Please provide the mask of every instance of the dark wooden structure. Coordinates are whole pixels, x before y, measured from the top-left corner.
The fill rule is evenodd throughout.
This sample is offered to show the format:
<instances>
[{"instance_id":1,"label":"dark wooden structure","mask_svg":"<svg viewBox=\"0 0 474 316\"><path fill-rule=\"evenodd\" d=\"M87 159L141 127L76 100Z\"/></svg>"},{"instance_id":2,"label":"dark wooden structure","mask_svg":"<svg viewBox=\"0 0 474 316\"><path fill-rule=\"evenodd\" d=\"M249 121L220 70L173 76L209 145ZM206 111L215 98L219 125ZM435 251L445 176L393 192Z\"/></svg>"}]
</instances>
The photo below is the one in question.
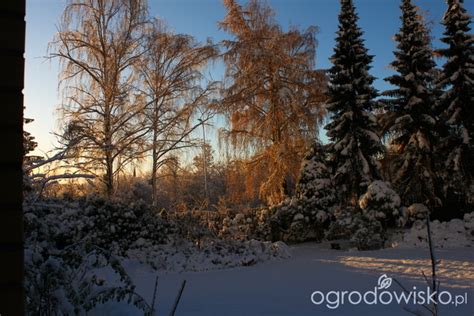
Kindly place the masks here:
<instances>
[{"instance_id":1,"label":"dark wooden structure","mask_svg":"<svg viewBox=\"0 0 474 316\"><path fill-rule=\"evenodd\" d=\"M25 0L1 0L0 5L0 140L1 144L0 157L0 316L18 316L24 314L24 301L23 278L24 274L22 196L23 125L23 100L24 74L25 22Z\"/></svg>"}]
</instances>

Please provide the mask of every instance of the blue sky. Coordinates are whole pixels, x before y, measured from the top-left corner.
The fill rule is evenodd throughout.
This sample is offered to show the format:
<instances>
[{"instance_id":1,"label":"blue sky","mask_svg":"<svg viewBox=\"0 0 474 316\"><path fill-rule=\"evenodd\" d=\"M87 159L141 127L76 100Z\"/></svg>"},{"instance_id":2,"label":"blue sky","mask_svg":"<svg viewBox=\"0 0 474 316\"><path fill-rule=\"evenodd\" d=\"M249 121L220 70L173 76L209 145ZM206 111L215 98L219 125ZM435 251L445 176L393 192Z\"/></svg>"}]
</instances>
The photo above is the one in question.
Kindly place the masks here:
<instances>
[{"instance_id":1,"label":"blue sky","mask_svg":"<svg viewBox=\"0 0 474 316\"><path fill-rule=\"evenodd\" d=\"M27 12L25 94L26 116L36 120L25 128L38 139L40 152L53 148L54 138L50 133L57 128L57 117L55 110L60 102L58 89L58 61L49 61L44 58L47 54L47 46L54 36L59 19L66 2L65 0L27 0ZM388 66L392 60L395 43L392 38L400 26L399 9L400 0L354 0L360 18L359 25L364 31L364 38L371 55L375 55L371 74L378 78L375 83L376 89L383 90L388 86L382 79L392 73ZM339 0L267 0L276 12L276 19L286 29L290 24L305 28L313 24L319 27L316 68L330 68L329 58L332 54L339 10ZM179 33L186 33L194 36L201 41L211 38L216 41L226 38L227 34L217 28L217 22L224 17L225 11L221 0L149 0L150 14L164 19L170 28ZM428 21L432 21L434 46L440 47L439 39L443 29L439 23L446 8L445 0L413 0L427 15ZM466 0L465 3L468 10L473 13L474 1ZM219 72L215 72L214 79L218 79Z\"/></svg>"}]
</instances>

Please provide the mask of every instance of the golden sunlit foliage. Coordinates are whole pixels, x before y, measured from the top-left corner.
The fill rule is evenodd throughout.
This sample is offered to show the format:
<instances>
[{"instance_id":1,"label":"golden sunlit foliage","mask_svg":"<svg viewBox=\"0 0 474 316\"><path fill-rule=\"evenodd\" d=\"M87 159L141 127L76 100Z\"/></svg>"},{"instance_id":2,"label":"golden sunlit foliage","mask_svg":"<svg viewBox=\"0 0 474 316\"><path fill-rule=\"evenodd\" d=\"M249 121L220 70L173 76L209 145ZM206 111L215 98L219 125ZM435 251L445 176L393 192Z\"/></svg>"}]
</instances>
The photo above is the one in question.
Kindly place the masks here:
<instances>
[{"instance_id":1,"label":"golden sunlit foliage","mask_svg":"<svg viewBox=\"0 0 474 316\"><path fill-rule=\"evenodd\" d=\"M293 28L288 31L283 31L273 18L274 14L270 7L261 1L251 0L244 8L233 0L226 0L227 16L218 24L221 28L233 35L234 39L222 41L227 50L223 55L226 68L226 82L222 93L223 97L218 109L226 115L230 124L229 128L221 130L221 136L236 152L251 160L247 167L249 181L257 180L259 195L269 203L278 203L285 195L285 190L290 190L295 182L300 162L309 142L316 138L319 124L325 115L322 103L325 99L325 76L314 69L316 41L315 37L316 27L311 27L304 31Z\"/></svg>"}]
</instances>

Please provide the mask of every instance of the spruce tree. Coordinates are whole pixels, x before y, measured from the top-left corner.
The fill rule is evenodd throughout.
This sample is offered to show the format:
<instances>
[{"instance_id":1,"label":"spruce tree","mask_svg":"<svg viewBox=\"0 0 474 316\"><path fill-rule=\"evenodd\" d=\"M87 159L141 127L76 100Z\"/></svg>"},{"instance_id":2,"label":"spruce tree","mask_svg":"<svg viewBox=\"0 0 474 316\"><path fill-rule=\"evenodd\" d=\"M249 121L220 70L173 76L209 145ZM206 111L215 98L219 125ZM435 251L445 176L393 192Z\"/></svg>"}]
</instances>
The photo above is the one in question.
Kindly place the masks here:
<instances>
[{"instance_id":1,"label":"spruce tree","mask_svg":"<svg viewBox=\"0 0 474 316\"><path fill-rule=\"evenodd\" d=\"M414 203L424 203L431 207L439 204L439 199L437 195L433 148L438 138L436 130L436 118L433 114L435 97L433 86L435 78L435 64L433 60L433 52L430 46L429 33L417 8L410 0L403 0L401 6L402 14L401 18L402 24L399 33L395 35L395 39L398 43L396 52L394 52L396 59L390 64L397 73L385 79L396 88L382 93L390 98L385 103L386 108L385 120L391 145L396 151L398 156L395 162L397 171L394 181L395 186L405 205L410 205Z\"/></svg>"},{"instance_id":2,"label":"spruce tree","mask_svg":"<svg viewBox=\"0 0 474 316\"><path fill-rule=\"evenodd\" d=\"M372 180L379 177L376 158L383 150L378 133L378 127L373 111L376 107L376 100L377 92L372 85L375 78L368 73L372 59L364 45L363 33L357 24L358 18L352 0L341 0L341 10L334 54L331 59L333 65L329 72L330 81L328 94L329 98L327 108L333 121L326 126L327 134L331 142L329 149L334 175L334 184L338 188L339 198L343 205L355 205L358 199L364 192Z\"/></svg>"},{"instance_id":3,"label":"spruce tree","mask_svg":"<svg viewBox=\"0 0 474 316\"><path fill-rule=\"evenodd\" d=\"M284 234L282 239L286 241L295 241L320 240L323 238L325 229L331 216L332 208L337 202L335 191L331 178L331 171L327 162L327 155L324 146L315 141L302 162L299 181L296 187L295 195L274 208L273 221Z\"/></svg>"},{"instance_id":4,"label":"spruce tree","mask_svg":"<svg viewBox=\"0 0 474 316\"><path fill-rule=\"evenodd\" d=\"M312 215L316 215L319 210L327 212L335 205L336 201L335 190L331 178L331 171L328 165L327 160L326 149L319 142L315 142L306 155L305 159L303 160L299 180L296 189L295 196L304 211Z\"/></svg>"},{"instance_id":5,"label":"spruce tree","mask_svg":"<svg viewBox=\"0 0 474 316\"><path fill-rule=\"evenodd\" d=\"M463 5L463 0L449 0L447 9L442 23L445 27L444 37L440 40L449 47L438 50L438 53L446 59L438 86L443 91L438 103L437 109L447 128L442 140L441 148L442 152L440 156L442 165L445 200L445 204L457 208L465 208L472 181L474 166L474 108L474 35L469 33L470 17Z\"/></svg>"}]
</instances>

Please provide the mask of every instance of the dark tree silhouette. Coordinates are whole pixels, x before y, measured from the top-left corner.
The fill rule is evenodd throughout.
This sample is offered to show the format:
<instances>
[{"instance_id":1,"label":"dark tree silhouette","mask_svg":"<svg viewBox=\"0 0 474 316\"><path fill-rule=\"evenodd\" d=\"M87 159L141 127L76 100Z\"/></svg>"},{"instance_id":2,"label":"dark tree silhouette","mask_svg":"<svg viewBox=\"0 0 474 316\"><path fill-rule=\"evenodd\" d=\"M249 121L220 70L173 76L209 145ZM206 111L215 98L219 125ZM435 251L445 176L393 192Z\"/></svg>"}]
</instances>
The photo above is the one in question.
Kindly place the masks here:
<instances>
[{"instance_id":1,"label":"dark tree silhouette","mask_svg":"<svg viewBox=\"0 0 474 316\"><path fill-rule=\"evenodd\" d=\"M2 39L0 47L0 64L2 71L0 82L0 94L2 101L2 114L0 120L0 135L4 150L0 159L0 172L2 176L0 187L0 304L0 315L24 315L23 264L23 236L22 193L23 125L23 105L24 69L25 15L25 0L0 2L0 35Z\"/></svg>"},{"instance_id":2,"label":"dark tree silhouette","mask_svg":"<svg viewBox=\"0 0 474 316\"><path fill-rule=\"evenodd\" d=\"M339 29L337 33L335 52L331 59L334 65L329 71L330 82L329 89L329 98L327 108L332 120L326 127L327 134L331 142L329 149L334 170L335 185L340 188L339 192L341 201L354 205L358 199L365 191L372 180L379 177L375 157L384 152L378 133L378 128L373 111L376 106L375 98L378 92L372 86L374 78L368 73L372 59L364 45L362 37L363 33L357 24L358 18L352 0L342 0L339 18Z\"/></svg>"},{"instance_id":3,"label":"dark tree silhouette","mask_svg":"<svg viewBox=\"0 0 474 316\"><path fill-rule=\"evenodd\" d=\"M441 118L442 127L446 127L442 136L439 155L441 164L442 175L445 199L443 205L449 213L453 212L447 208L464 210L468 204L469 196L472 192L474 164L474 113L473 109L474 103L474 38L470 28L471 18L465 8L462 0L449 0L447 9L442 22L445 27L444 37L440 39L448 46L437 52L446 59L438 86L444 90L438 102L437 111Z\"/></svg>"},{"instance_id":4,"label":"dark tree silhouette","mask_svg":"<svg viewBox=\"0 0 474 316\"><path fill-rule=\"evenodd\" d=\"M386 100L385 126L389 136L391 144L397 152L398 156L395 162L397 171L394 181L395 186L404 204L422 203L432 207L439 205L439 199L436 188L436 171L434 165L434 147L438 139L436 128L436 118L434 114L435 95L434 90L435 68L428 30L418 9L410 0L404 0L401 5L402 17L401 15L402 24L399 33L395 35L395 39L398 43L395 53L396 59L391 64L397 74L385 79L396 87L383 93L391 99Z\"/></svg>"}]
</instances>

